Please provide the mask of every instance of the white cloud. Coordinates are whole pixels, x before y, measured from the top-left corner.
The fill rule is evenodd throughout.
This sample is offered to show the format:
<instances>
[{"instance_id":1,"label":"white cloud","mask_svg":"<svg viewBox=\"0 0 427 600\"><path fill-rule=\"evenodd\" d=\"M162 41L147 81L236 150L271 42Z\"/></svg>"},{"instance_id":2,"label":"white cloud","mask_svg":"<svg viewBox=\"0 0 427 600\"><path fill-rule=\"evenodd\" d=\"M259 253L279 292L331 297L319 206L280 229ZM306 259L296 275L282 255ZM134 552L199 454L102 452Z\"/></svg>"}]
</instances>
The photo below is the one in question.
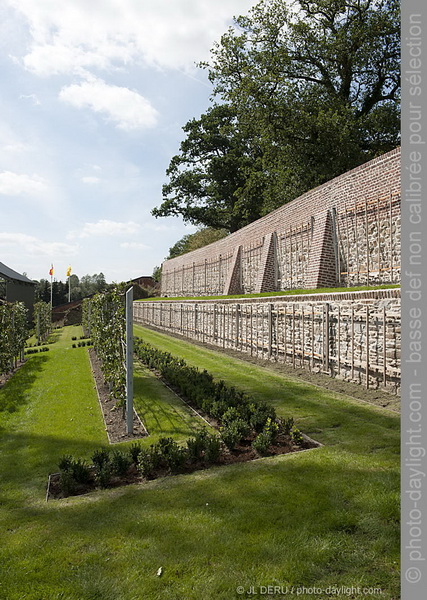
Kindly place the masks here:
<instances>
[{"instance_id":1,"label":"white cloud","mask_svg":"<svg viewBox=\"0 0 427 600\"><path fill-rule=\"evenodd\" d=\"M76 245L72 245L61 242L46 242L36 237L21 233L12 233L0 232L0 247L13 249L14 248L19 247L21 253L27 253L34 256L72 256L76 255L78 248Z\"/></svg>"},{"instance_id":2,"label":"white cloud","mask_svg":"<svg viewBox=\"0 0 427 600\"><path fill-rule=\"evenodd\" d=\"M234 14L246 13L254 1L249 0L159 0L148 2L137 0L90 0L36 0L6 0L28 22L31 39L28 52L23 58L23 63L27 69L41 76L74 72L76 68L115 68L137 62L168 68L185 68L193 66L194 61L206 59L213 43L227 28Z\"/></svg>"},{"instance_id":3,"label":"white cloud","mask_svg":"<svg viewBox=\"0 0 427 600\"><path fill-rule=\"evenodd\" d=\"M139 232L140 225L132 221L127 222L127 223L108 220L100 220L95 223L86 223L81 231L82 232L70 232L67 237L71 239L76 237L85 238L95 236L106 236L129 235Z\"/></svg>"},{"instance_id":4,"label":"white cloud","mask_svg":"<svg viewBox=\"0 0 427 600\"><path fill-rule=\"evenodd\" d=\"M37 106L38 106L41 104L39 100L35 94L30 94L26 95L22 94L19 97L19 99L30 100L32 100L33 104Z\"/></svg>"},{"instance_id":5,"label":"white cloud","mask_svg":"<svg viewBox=\"0 0 427 600\"><path fill-rule=\"evenodd\" d=\"M46 192L47 188L48 188L46 180L44 178L34 174L30 176L26 174L19 174L9 171L0 172L0 194L13 196L26 195L37 195Z\"/></svg>"},{"instance_id":6,"label":"white cloud","mask_svg":"<svg viewBox=\"0 0 427 600\"><path fill-rule=\"evenodd\" d=\"M158 113L145 98L135 91L114 85L109 85L99 79L91 78L91 80L63 87L59 95L61 100L78 108L89 108L106 116L107 120L113 121L119 129L128 130L148 128L154 126L157 121Z\"/></svg>"},{"instance_id":7,"label":"white cloud","mask_svg":"<svg viewBox=\"0 0 427 600\"><path fill-rule=\"evenodd\" d=\"M85 176L81 178L81 180L83 183L92 184L97 184L101 181L100 178L93 176Z\"/></svg>"},{"instance_id":8,"label":"white cloud","mask_svg":"<svg viewBox=\"0 0 427 600\"><path fill-rule=\"evenodd\" d=\"M136 249L140 250L149 249L150 247L145 244L137 242L125 242L120 244L120 248L121 247L125 249Z\"/></svg>"}]
</instances>

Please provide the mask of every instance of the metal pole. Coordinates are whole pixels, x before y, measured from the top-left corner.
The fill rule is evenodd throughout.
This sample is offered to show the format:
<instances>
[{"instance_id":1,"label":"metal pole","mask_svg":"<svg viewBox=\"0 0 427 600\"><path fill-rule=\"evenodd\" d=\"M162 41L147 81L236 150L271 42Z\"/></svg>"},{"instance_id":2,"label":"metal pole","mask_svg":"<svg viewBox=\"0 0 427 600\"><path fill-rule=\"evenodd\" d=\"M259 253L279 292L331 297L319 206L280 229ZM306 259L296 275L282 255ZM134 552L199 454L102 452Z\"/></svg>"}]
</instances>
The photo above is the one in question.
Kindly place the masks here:
<instances>
[{"instance_id":1,"label":"metal pole","mask_svg":"<svg viewBox=\"0 0 427 600\"><path fill-rule=\"evenodd\" d=\"M301 361L302 366L304 369L305 363L305 334L304 309L304 304L302 304L301 307L302 314L301 318L302 326L302 342Z\"/></svg>"},{"instance_id":2,"label":"metal pole","mask_svg":"<svg viewBox=\"0 0 427 600\"><path fill-rule=\"evenodd\" d=\"M387 328L386 313L386 309L384 305L383 310L383 383L384 387L387 387L386 377L387 375L387 345L386 347L387 341Z\"/></svg>"},{"instance_id":3,"label":"metal pole","mask_svg":"<svg viewBox=\"0 0 427 600\"><path fill-rule=\"evenodd\" d=\"M369 336L369 307L367 304L366 309L366 387L368 390L369 386L369 361L370 357L369 350L370 352L369 341L370 343Z\"/></svg>"},{"instance_id":4,"label":"metal pole","mask_svg":"<svg viewBox=\"0 0 427 600\"><path fill-rule=\"evenodd\" d=\"M128 435L133 433L133 286L126 293L126 427Z\"/></svg>"},{"instance_id":5,"label":"metal pole","mask_svg":"<svg viewBox=\"0 0 427 600\"><path fill-rule=\"evenodd\" d=\"M340 375L341 365L341 311L339 303L338 305L338 321L337 328L338 326L337 339L337 350L338 370L338 375Z\"/></svg>"},{"instance_id":6,"label":"metal pole","mask_svg":"<svg viewBox=\"0 0 427 600\"><path fill-rule=\"evenodd\" d=\"M347 287L351 286L350 285L350 251L349 230L349 224L348 222L349 218L347 210L347 206L345 203L345 212L346 218L345 216L346 227L346 231L347 253Z\"/></svg>"},{"instance_id":7,"label":"metal pole","mask_svg":"<svg viewBox=\"0 0 427 600\"><path fill-rule=\"evenodd\" d=\"M270 359L272 355L273 330L272 313L273 307L272 303L269 303L268 308L268 355Z\"/></svg>"},{"instance_id":8,"label":"metal pole","mask_svg":"<svg viewBox=\"0 0 427 600\"><path fill-rule=\"evenodd\" d=\"M360 270L359 253L358 240L357 219L357 208L356 199L355 197L354 204L354 212L355 234L355 239L356 259L357 281L357 285L359 285Z\"/></svg>"},{"instance_id":9,"label":"metal pole","mask_svg":"<svg viewBox=\"0 0 427 600\"><path fill-rule=\"evenodd\" d=\"M391 283L393 283L394 278L393 269L394 265L393 264L393 232L392 211L392 194L390 191L389 217L390 241L390 267L391 279Z\"/></svg>"},{"instance_id":10,"label":"metal pole","mask_svg":"<svg viewBox=\"0 0 427 600\"><path fill-rule=\"evenodd\" d=\"M329 303L325 303L324 308L324 326L325 324L324 337L325 359L326 370L330 373L330 334L329 336L330 330L330 316L329 307L330 309Z\"/></svg>"},{"instance_id":11,"label":"metal pole","mask_svg":"<svg viewBox=\"0 0 427 600\"><path fill-rule=\"evenodd\" d=\"M369 287L370 265L369 241L369 230L368 232L369 225L368 218L367 199L365 195L365 228L366 246L366 250L367 272L367 284Z\"/></svg>"}]
</instances>

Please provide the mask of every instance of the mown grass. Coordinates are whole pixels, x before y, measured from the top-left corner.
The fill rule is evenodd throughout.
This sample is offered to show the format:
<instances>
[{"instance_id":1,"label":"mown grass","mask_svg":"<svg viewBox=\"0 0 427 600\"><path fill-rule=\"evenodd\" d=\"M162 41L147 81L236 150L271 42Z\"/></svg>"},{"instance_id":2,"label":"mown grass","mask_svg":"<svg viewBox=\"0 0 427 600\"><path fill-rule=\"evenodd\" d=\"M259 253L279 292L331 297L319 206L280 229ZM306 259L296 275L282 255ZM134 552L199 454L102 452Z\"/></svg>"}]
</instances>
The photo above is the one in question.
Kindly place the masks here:
<instances>
[{"instance_id":1,"label":"mown grass","mask_svg":"<svg viewBox=\"0 0 427 600\"><path fill-rule=\"evenodd\" d=\"M285 291L256 293L249 294L227 295L197 296L167 297L156 297L140 299L137 301L146 302L159 300L176 301L192 300L239 299L278 296L314 294L323 294L343 292L366 291L396 288L400 288L400 284L382 284L384 285L372 286L338 287L334 288L298 289Z\"/></svg>"},{"instance_id":2,"label":"mown grass","mask_svg":"<svg viewBox=\"0 0 427 600\"><path fill-rule=\"evenodd\" d=\"M152 444L158 441L159 437L171 437L177 441L183 441L190 437L195 431L205 427L209 428L205 421L199 417L169 389L163 385L155 375L142 365L139 361L135 360L134 367L134 405L150 436L144 440L142 445Z\"/></svg>"},{"instance_id":3,"label":"mown grass","mask_svg":"<svg viewBox=\"0 0 427 600\"><path fill-rule=\"evenodd\" d=\"M242 597L235 588L266 585L288 586L374 586L382 589L382 600L396 600L399 596L399 421L398 416L251 365L154 332L143 331L145 339L229 381L273 403L281 414L295 417L302 430L326 444L322 449L157 480L145 485L97 492L89 496L45 503L43 485L55 455L69 452L86 457L106 439L100 415L84 407L96 407L97 400L88 384L69 421L64 399L70 390L85 381L86 349L67 350L64 338L45 355L31 357L19 383L14 378L0 392L1 445L0 470L2 478L0 518L2 541L0 548L0 598L6 600L167 600L232 599ZM65 424L56 428L50 421L49 406L61 406ZM5 391L13 383L19 396L13 412L4 401ZM63 355L75 362L63 381L58 368L64 368ZM298 597L313 600L313 595L302 594ZM327 594L314 597L327 600ZM269 595L277 599L289 596ZM162 577L156 574L163 567Z\"/></svg>"}]
</instances>

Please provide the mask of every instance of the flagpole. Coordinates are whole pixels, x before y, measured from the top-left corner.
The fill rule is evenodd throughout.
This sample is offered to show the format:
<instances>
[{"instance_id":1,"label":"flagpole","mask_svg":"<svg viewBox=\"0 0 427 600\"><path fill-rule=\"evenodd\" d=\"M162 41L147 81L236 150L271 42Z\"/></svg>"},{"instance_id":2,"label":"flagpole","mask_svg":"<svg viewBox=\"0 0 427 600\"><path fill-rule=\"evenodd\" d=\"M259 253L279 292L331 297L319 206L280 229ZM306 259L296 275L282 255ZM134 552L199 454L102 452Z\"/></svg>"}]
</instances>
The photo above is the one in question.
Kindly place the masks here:
<instances>
[{"instance_id":1,"label":"flagpole","mask_svg":"<svg viewBox=\"0 0 427 600\"><path fill-rule=\"evenodd\" d=\"M71 302L71 274L72 270L70 265L67 270L66 274L68 278L69 287L68 296L68 302Z\"/></svg>"},{"instance_id":2,"label":"flagpole","mask_svg":"<svg viewBox=\"0 0 427 600\"><path fill-rule=\"evenodd\" d=\"M51 310L53 307L53 279L54 269L53 264L52 262L51 267L49 273L51 277L51 288L50 292L51 300L50 298Z\"/></svg>"}]
</instances>

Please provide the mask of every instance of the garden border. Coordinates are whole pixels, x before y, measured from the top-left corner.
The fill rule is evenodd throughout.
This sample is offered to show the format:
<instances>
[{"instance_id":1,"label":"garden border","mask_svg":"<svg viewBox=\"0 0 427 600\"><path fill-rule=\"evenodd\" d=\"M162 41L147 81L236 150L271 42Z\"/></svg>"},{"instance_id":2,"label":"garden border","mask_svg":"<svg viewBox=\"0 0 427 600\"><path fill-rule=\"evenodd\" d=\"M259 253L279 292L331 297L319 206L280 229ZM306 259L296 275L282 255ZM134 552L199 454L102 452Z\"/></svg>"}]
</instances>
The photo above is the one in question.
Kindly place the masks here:
<instances>
[{"instance_id":1,"label":"garden border","mask_svg":"<svg viewBox=\"0 0 427 600\"><path fill-rule=\"evenodd\" d=\"M112 445L128 441L135 440L147 437L150 435L147 429L135 409L133 409L134 419L134 430L132 434L126 433L126 421L123 419L123 429L124 433L120 435L120 439L114 440L110 434L110 428L106 418L108 414L105 409L108 408L104 405L109 399L109 392L105 384L102 379L102 374L97 378L95 371L98 366L99 368L99 360L93 348L89 348L88 351L89 363L90 361L92 375L94 382L99 404L105 427L109 444ZM103 404L102 397L105 399Z\"/></svg>"},{"instance_id":2,"label":"garden border","mask_svg":"<svg viewBox=\"0 0 427 600\"><path fill-rule=\"evenodd\" d=\"M274 459L284 457L288 458L293 456L320 449L325 445L317 441L302 433L302 437L306 443L312 444L311 448L302 448L297 451L264 456L260 456L244 461L225 464L213 464L202 469L197 469L188 473L178 473L165 475L161 477L157 477L153 479L146 480L142 477L128 485L133 485L144 486L155 481L160 481L174 477L185 475L192 475L197 472L201 471L206 472L214 468L225 468L245 464L250 464L261 460ZM59 501L75 497L87 496L92 493L102 491L108 491L114 488L98 488L86 492L68 496L62 498L58 498L52 495L50 491L51 482L53 477L58 477L62 474L58 472L49 474L48 478L45 501L47 502L51 499ZM126 487L126 483L116 487Z\"/></svg>"}]
</instances>

